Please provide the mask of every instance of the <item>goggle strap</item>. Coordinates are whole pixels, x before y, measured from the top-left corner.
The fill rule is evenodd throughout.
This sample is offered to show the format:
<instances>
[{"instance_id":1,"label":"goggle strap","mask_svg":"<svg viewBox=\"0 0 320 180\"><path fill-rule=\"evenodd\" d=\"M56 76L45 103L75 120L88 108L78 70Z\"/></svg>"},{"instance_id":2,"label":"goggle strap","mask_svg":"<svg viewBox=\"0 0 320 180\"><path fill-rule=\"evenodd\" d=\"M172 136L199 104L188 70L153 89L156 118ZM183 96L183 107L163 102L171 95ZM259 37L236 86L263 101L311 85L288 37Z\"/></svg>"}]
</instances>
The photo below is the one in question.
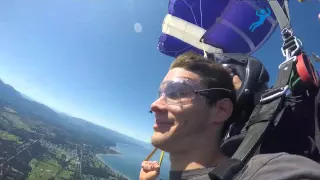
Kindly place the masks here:
<instances>
[{"instance_id":1,"label":"goggle strap","mask_svg":"<svg viewBox=\"0 0 320 180\"><path fill-rule=\"evenodd\" d=\"M228 95L231 91L231 90L223 88L208 88L210 89L206 89L196 90L195 93L205 97L211 100L218 100L224 97L214 97L209 95L208 92L208 91L213 90L221 90L225 92L228 92Z\"/></svg>"},{"instance_id":2,"label":"goggle strap","mask_svg":"<svg viewBox=\"0 0 320 180\"><path fill-rule=\"evenodd\" d=\"M194 91L197 93L201 93L206 91L215 90L221 90L231 92L231 90L223 88L211 88L207 89L203 89Z\"/></svg>"}]
</instances>

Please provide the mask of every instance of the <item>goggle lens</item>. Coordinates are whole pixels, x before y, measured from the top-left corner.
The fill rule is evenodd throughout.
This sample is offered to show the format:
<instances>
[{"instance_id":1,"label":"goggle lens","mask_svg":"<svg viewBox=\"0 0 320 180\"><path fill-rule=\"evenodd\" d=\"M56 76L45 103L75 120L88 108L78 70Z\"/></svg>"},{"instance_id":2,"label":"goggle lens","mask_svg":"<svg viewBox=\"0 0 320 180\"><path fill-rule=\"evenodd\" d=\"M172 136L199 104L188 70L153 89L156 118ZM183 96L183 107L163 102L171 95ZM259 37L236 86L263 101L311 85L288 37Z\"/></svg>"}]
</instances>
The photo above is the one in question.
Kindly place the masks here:
<instances>
[{"instance_id":1,"label":"goggle lens","mask_svg":"<svg viewBox=\"0 0 320 180\"><path fill-rule=\"evenodd\" d=\"M199 82L193 80L187 79L182 79L178 78L170 81L165 81L161 83L158 94L160 99L163 95L166 104L173 105L183 105L192 103L192 101L196 98L196 94L199 94L206 97L207 98L213 99L215 97L210 97L206 92L214 90L224 91L231 92L231 90L222 88L215 88L203 89Z\"/></svg>"},{"instance_id":2,"label":"goggle lens","mask_svg":"<svg viewBox=\"0 0 320 180\"><path fill-rule=\"evenodd\" d=\"M195 97L195 85L191 84L192 83L185 81L187 80L176 80L174 81L168 81L161 83L161 85L159 91L159 97L164 96L166 104L187 104L192 102L192 101Z\"/></svg>"}]
</instances>

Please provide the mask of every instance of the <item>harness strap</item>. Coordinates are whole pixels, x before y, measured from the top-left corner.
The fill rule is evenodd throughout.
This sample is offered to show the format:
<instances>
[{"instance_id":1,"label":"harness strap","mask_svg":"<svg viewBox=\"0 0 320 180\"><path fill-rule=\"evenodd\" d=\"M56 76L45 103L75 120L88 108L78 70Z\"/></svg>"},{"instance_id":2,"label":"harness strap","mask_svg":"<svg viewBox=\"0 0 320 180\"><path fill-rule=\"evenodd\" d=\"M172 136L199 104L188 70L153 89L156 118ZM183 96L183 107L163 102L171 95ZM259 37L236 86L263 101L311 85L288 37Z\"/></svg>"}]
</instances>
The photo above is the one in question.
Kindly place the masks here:
<instances>
[{"instance_id":1,"label":"harness strap","mask_svg":"<svg viewBox=\"0 0 320 180\"><path fill-rule=\"evenodd\" d=\"M248 129L247 134L240 146L236 152L232 157L232 158L241 160L242 162L246 163L250 158L253 154L260 143L260 141L268 128L273 127L273 122L276 117L283 106L283 102L286 96L285 96L287 92L283 91L280 97L274 97L277 99L272 100L271 98L269 102L264 102L264 100L275 95L275 93L261 99L260 104L262 104L261 107L257 106L258 111L253 111L257 113L252 114L249 120L249 125ZM289 61L286 66L281 69L278 77L278 81L272 89L272 90L287 86L290 79L291 72L293 68L294 62Z\"/></svg>"},{"instance_id":2,"label":"harness strap","mask_svg":"<svg viewBox=\"0 0 320 180\"><path fill-rule=\"evenodd\" d=\"M290 56L292 51L289 47L283 47L283 49L289 49L286 61L279 66L280 70L276 84L272 87L271 91L264 94L260 102L261 107L257 106L250 118L248 124L250 125L247 134L245 138L236 152L231 158L237 159L245 163L246 163L255 151L261 140L268 128L272 127L272 123L277 116L279 112L283 106L283 102L288 89L288 85L290 80L291 73L295 64L295 58ZM288 1L284 0L285 12L282 8L278 1L269 1L270 6L272 9L276 17L282 32L285 29L290 30L291 26L289 20L289 14ZM286 46L287 42L283 44Z\"/></svg>"},{"instance_id":3,"label":"harness strap","mask_svg":"<svg viewBox=\"0 0 320 180\"><path fill-rule=\"evenodd\" d=\"M218 166L209 173L209 177L213 180L228 180L235 176L244 166L250 159L256 151L260 144L262 138L267 131L274 126L274 120L279 118L283 113L279 113L283 107L283 103L286 97L287 91L284 87L286 87L289 82L291 75L292 70L295 64L295 61L287 61L281 68L278 76L278 80L271 90L263 95L261 100L260 105L256 106L248 122L248 130L246 135L240 146L230 160L225 163ZM282 90L279 95L279 90L282 86Z\"/></svg>"},{"instance_id":4,"label":"harness strap","mask_svg":"<svg viewBox=\"0 0 320 180\"><path fill-rule=\"evenodd\" d=\"M288 0L285 0L284 2L284 6L287 18L288 18L288 19L290 23L290 13L288 4Z\"/></svg>"},{"instance_id":5,"label":"harness strap","mask_svg":"<svg viewBox=\"0 0 320 180\"><path fill-rule=\"evenodd\" d=\"M275 119L282 119L278 117L284 114L280 113L284 106L284 101L286 97L291 76L296 60L297 49L300 49L296 40L297 39L292 39L292 32L289 17L289 9L287 0L284 0L284 11L278 1L268 1L277 19L283 36L284 42L282 50L287 60L278 67L280 69L277 81L270 91L262 95L262 99L260 100L260 104L256 106L248 122L248 129L247 134L237 150L230 160L225 163L218 166L209 173L210 180L225 180L232 179L244 166L248 162L260 145L261 140L266 132L271 128L276 125Z\"/></svg>"},{"instance_id":6,"label":"harness strap","mask_svg":"<svg viewBox=\"0 0 320 180\"><path fill-rule=\"evenodd\" d=\"M285 28L289 30L291 29L290 21L289 10L288 4L288 0L284 0L284 10L281 6L277 0L270 0L269 3L269 4L273 11L279 24L281 32Z\"/></svg>"}]
</instances>

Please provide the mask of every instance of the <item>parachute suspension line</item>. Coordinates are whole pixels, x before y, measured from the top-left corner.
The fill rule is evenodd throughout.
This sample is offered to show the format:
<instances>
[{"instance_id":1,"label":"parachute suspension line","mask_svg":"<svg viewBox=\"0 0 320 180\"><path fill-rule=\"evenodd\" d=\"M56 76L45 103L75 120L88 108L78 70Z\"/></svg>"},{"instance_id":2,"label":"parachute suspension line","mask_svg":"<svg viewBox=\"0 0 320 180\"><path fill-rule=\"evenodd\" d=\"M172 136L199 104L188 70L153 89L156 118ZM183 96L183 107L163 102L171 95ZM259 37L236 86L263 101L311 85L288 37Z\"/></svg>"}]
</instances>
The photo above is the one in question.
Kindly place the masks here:
<instances>
[{"instance_id":1,"label":"parachute suspension line","mask_svg":"<svg viewBox=\"0 0 320 180\"><path fill-rule=\"evenodd\" d=\"M204 45L204 39L202 38L201 40L202 48L205 60L206 59L208 59L207 53L206 53Z\"/></svg>"},{"instance_id":2,"label":"parachute suspension line","mask_svg":"<svg viewBox=\"0 0 320 180\"><path fill-rule=\"evenodd\" d=\"M162 151L160 156L159 165L161 166L164 155L164 151Z\"/></svg>"},{"instance_id":3,"label":"parachute suspension line","mask_svg":"<svg viewBox=\"0 0 320 180\"><path fill-rule=\"evenodd\" d=\"M149 161L150 159L158 149L159 148L154 148L152 152L149 154L145 160L145 161Z\"/></svg>"},{"instance_id":4,"label":"parachute suspension line","mask_svg":"<svg viewBox=\"0 0 320 180\"><path fill-rule=\"evenodd\" d=\"M147 156L147 159L146 157L144 161L149 161L151 158L155 153L158 149L159 148L154 148L152 152ZM161 151L161 153L159 161L159 166L161 166L163 159L164 155L164 151Z\"/></svg>"},{"instance_id":5,"label":"parachute suspension line","mask_svg":"<svg viewBox=\"0 0 320 180\"><path fill-rule=\"evenodd\" d=\"M200 26L203 27L203 23L202 22L203 22L203 18L202 13L203 15L202 10L202 0L200 0L200 12L201 22L199 23L201 23Z\"/></svg>"}]
</instances>

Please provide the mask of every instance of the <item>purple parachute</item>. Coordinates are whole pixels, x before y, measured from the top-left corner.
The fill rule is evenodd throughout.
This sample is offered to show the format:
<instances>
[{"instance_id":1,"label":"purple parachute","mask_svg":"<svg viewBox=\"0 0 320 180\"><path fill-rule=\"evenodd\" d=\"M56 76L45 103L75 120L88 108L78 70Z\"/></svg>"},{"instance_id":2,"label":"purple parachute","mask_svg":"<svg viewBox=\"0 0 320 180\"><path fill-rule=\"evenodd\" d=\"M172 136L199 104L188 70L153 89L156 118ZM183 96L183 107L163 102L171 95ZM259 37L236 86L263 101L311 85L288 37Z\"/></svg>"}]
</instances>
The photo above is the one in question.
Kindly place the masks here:
<instances>
[{"instance_id":1,"label":"purple parachute","mask_svg":"<svg viewBox=\"0 0 320 180\"><path fill-rule=\"evenodd\" d=\"M169 0L168 13L163 22L162 29L162 33L159 39L158 48L164 54L175 57L187 51L192 50L201 53L203 49L210 53L241 53L250 54L257 50L270 36L276 28L277 24L276 18L271 9L267 0ZM278 0L282 6L284 0ZM261 14L268 14L261 18Z\"/></svg>"}]
</instances>

